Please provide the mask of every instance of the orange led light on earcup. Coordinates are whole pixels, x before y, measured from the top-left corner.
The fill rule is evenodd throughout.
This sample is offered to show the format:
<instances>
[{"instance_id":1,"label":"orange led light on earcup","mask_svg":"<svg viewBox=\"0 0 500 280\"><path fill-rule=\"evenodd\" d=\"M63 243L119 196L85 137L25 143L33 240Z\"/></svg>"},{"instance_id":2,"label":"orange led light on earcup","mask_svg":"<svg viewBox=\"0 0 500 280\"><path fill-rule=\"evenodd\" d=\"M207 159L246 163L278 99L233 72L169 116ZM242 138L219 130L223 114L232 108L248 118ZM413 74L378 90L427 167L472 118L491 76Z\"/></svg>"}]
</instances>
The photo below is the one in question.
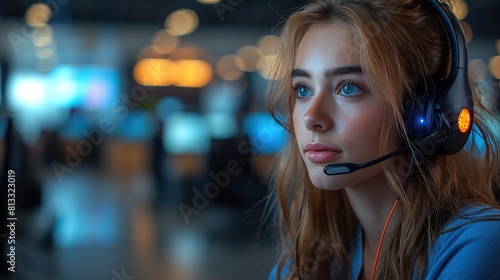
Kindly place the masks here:
<instances>
[{"instance_id":1,"label":"orange led light on earcup","mask_svg":"<svg viewBox=\"0 0 500 280\"><path fill-rule=\"evenodd\" d=\"M470 111L466 108L465 108L461 110L458 117L458 126L459 130L463 133L465 133L469 130L471 123L471 115Z\"/></svg>"}]
</instances>

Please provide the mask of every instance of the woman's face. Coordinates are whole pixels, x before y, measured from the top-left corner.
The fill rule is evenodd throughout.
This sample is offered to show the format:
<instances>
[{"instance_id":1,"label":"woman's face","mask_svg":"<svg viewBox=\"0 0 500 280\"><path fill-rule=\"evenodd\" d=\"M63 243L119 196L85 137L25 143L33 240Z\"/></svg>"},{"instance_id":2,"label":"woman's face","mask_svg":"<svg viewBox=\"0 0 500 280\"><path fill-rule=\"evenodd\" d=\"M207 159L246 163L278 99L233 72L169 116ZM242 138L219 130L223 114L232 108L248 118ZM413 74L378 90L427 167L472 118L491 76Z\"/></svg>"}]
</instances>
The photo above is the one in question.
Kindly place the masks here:
<instances>
[{"instance_id":1,"label":"woman's face","mask_svg":"<svg viewBox=\"0 0 500 280\"><path fill-rule=\"evenodd\" d=\"M379 142L384 103L382 99L371 92L366 83L360 63L359 57L355 49L356 44L353 32L344 25L336 23L327 23L311 27L306 33L299 44L291 77L292 85L294 89L293 93L296 97L293 113L293 122L298 146L312 182L318 189L333 190L365 184L374 183L384 177L382 169L379 164L345 175L328 176L323 173L323 168L328 164L348 162L361 163L369 161L379 157Z\"/></svg>"}]
</instances>

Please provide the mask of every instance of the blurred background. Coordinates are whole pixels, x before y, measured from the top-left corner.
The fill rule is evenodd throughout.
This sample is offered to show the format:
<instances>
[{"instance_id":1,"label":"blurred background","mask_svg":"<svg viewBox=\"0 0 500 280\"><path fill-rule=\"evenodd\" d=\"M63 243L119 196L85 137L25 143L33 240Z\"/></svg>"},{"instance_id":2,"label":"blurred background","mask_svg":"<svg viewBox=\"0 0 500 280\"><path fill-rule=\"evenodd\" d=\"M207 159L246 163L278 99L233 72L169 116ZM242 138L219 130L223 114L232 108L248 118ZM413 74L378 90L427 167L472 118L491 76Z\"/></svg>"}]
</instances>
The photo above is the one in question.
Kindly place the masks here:
<instances>
[{"instance_id":1,"label":"blurred background","mask_svg":"<svg viewBox=\"0 0 500 280\"><path fill-rule=\"evenodd\" d=\"M3 260L1 279L165 279L184 280L265 279L276 260L273 222L265 218L266 200L269 190L266 174L273 157L285 140L285 133L264 110L263 97L270 67L275 61L273 45L277 26L292 11L306 2L297 0L278 1L274 0L182 0L175 1L163 0L0 0L0 151L3 182L7 182L7 170L14 170L16 188L15 273L6 273L9 265ZM468 38L470 63L487 96L496 102L491 109L498 110L500 66L500 2L494 0L459 1L456 10ZM8 255L7 234L2 235L2 260ZM2 200L2 223L7 220L6 206ZM7 186L2 182L2 197L7 197ZM491 126L498 136L500 128L497 123Z\"/></svg>"}]
</instances>

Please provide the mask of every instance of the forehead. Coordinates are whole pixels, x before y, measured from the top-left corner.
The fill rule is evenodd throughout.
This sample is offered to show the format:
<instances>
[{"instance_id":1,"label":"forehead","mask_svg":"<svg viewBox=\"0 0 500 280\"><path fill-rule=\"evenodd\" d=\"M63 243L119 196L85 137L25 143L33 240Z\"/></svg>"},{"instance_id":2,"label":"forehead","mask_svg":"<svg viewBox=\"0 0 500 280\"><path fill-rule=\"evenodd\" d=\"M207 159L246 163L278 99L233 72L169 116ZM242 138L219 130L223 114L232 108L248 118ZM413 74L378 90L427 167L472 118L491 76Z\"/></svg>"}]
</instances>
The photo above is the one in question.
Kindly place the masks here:
<instances>
[{"instance_id":1,"label":"forehead","mask_svg":"<svg viewBox=\"0 0 500 280\"><path fill-rule=\"evenodd\" d=\"M331 67L335 65L360 65L359 52L359 45L356 41L354 33L347 25L335 22L329 22L311 26L301 40L297 49L294 68L306 68L314 66L316 68L322 66L327 67Z\"/></svg>"}]
</instances>

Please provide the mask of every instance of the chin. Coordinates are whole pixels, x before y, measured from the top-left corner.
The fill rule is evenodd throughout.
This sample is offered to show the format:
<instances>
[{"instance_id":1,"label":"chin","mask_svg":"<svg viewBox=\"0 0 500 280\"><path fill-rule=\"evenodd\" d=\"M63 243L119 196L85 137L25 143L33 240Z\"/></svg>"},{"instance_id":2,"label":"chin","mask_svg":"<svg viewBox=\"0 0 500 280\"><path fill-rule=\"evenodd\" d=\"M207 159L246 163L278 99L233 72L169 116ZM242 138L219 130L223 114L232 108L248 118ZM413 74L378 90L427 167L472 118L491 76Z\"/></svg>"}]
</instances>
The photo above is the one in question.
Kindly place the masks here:
<instances>
[{"instance_id":1,"label":"chin","mask_svg":"<svg viewBox=\"0 0 500 280\"><path fill-rule=\"evenodd\" d=\"M348 179L348 175L341 175L331 176L324 174L322 170L315 170L309 173L310 179L313 185L317 188L323 190L339 190L348 187L349 180Z\"/></svg>"},{"instance_id":2,"label":"chin","mask_svg":"<svg viewBox=\"0 0 500 280\"><path fill-rule=\"evenodd\" d=\"M339 190L356 186L367 184L367 183L371 185L378 184L381 182L386 182L386 179L380 166L376 166L378 167L373 167L363 170L358 171L354 173L341 175L335 175L331 176L324 174L323 169L315 168L309 171L309 176L312 183L316 188L323 190Z\"/></svg>"}]
</instances>

